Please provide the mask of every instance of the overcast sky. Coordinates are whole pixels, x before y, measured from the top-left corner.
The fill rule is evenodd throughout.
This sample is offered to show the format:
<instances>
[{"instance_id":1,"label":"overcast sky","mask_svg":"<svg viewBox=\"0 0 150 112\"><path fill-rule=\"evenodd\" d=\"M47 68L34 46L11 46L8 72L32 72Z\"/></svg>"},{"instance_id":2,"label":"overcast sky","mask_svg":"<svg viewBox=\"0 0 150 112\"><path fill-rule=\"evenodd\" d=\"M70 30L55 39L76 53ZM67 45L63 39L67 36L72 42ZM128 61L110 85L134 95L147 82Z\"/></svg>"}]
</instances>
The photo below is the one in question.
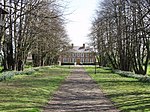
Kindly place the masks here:
<instances>
[{"instance_id":1,"label":"overcast sky","mask_svg":"<svg viewBox=\"0 0 150 112\"><path fill-rule=\"evenodd\" d=\"M92 18L94 17L95 11L97 7L100 0L64 0L68 2L68 12L73 12L73 13L66 16L66 17L69 21L66 28L68 34L70 39L71 39L72 43L74 43L76 45L82 45L82 44L87 42L89 41L87 35L89 34L89 30L91 25Z\"/></svg>"}]
</instances>

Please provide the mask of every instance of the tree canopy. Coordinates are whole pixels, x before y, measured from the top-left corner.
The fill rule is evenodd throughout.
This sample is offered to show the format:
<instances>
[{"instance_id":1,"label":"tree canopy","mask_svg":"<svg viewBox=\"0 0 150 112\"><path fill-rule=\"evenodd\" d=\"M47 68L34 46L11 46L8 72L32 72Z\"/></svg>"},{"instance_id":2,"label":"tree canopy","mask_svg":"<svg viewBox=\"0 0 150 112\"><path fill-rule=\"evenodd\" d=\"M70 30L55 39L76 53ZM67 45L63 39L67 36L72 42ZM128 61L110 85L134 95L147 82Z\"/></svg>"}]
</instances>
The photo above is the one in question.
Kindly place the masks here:
<instances>
[{"instance_id":1,"label":"tree canopy","mask_svg":"<svg viewBox=\"0 0 150 112\"><path fill-rule=\"evenodd\" d=\"M93 21L92 23L91 32L89 35L91 40L92 45L96 47L98 52L98 55L99 65L103 66L107 66L108 65L115 69L118 69L126 71L133 71L138 74L146 74L147 70L148 63L150 55L149 53L150 37L150 1L148 0L104 0L104 1L100 3L98 8L96 12L96 16Z\"/></svg>"},{"instance_id":2,"label":"tree canopy","mask_svg":"<svg viewBox=\"0 0 150 112\"><path fill-rule=\"evenodd\" d=\"M9 14L5 15L4 19L6 21L5 25L2 29L1 35L0 38L1 48L0 48L2 52L1 53L4 69L5 70L19 70L23 69L23 65L27 62L26 61L28 54L32 54L33 60L33 65L35 66L50 65L55 62L57 61L58 56L64 48L68 45L69 41L65 28L65 20L63 12L63 4L60 3L56 0L3 0L2 4L4 9L8 10Z\"/></svg>"}]
</instances>

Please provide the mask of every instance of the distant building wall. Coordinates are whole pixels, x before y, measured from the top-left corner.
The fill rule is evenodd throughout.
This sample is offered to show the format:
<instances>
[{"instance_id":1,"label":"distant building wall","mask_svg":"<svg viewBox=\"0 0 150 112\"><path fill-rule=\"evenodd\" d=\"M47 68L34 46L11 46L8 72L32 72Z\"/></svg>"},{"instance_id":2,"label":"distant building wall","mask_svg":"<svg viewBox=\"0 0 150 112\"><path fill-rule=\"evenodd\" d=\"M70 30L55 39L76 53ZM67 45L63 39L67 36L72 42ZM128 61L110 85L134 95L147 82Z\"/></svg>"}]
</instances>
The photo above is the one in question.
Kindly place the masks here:
<instances>
[{"instance_id":1,"label":"distant building wall","mask_svg":"<svg viewBox=\"0 0 150 112\"><path fill-rule=\"evenodd\" d=\"M89 48L88 49L84 46L86 45L84 43L82 47L77 46L75 47L72 43L72 48L68 51L63 54L59 57L59 62L60 60L62 64L68 63L69 64L75 64L73 63L80 64L94 64L95 62L95 57L94 52L93 50Z\"/></svg>"}]
</instances>

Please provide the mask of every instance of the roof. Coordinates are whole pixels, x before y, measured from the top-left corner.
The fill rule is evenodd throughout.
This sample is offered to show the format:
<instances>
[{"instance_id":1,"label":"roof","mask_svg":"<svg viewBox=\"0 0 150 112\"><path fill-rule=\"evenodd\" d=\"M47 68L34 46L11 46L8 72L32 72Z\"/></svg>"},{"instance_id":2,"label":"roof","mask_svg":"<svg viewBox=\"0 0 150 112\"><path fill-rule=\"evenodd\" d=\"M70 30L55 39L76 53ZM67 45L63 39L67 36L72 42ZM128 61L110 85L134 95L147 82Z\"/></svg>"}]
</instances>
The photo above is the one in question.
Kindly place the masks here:
<instances>
[{"instance_id":1,"label":"roof","mask_svg":"<svg viewBox=\"0 0 150 112\"><path fill-rule=\"evenodd\" d=\"M83 47L79 46L72 46L74 47L70 49L66 52L76 52L83 53L94 52L94 49L89 47L90 46L85 47L81 46Z\"/></svg>"}]
</instances>

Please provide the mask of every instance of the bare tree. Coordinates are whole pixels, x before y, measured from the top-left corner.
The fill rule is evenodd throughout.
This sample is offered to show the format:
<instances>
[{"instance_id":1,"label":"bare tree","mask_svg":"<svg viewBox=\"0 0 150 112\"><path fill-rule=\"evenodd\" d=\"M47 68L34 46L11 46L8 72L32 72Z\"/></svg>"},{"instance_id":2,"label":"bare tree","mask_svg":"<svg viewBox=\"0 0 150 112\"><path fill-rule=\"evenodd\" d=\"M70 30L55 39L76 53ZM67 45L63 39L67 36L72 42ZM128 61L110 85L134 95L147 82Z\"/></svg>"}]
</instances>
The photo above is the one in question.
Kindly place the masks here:
<instances>
[{"instance_id":1,"label":"bare tree","mask_svg":"<svg viewBox=\"0 0 150 112\"><path fill-rule=\"evenodd\" d=\"M27 57L29 53L33 53L34 54L38 57L37 62L41 62L37 66L44 65L45 60L47 60L46 56L47 57L51 57L50 54L55 48L56 55L62 50L58 50L63 47L60 45L60 42L65 44L65 46L68 42L67 36L65 30L63 20L64 22L63 14L59 8L60 6L56 0L8 0L4 0L4 6L8 9L9 13L8 17L6 19L7 23L5 26L4 35L4 39L1 40L3 44L3 62L4 70L23 70L23 66L26 62Z\"/></svg>"},{"instance_id":2,"label":"bare tree","mask_svg":"<svg viewBox=\"0 0 150 112\"><path fill-rule=\"evenodd\" d=\"M113 68L128 71L132 71L133 69L135 73L142 74L146 74L148 64L149 52L149 29L150 25L148 20L149 20L150 11L149 6L150 6L149 1L145 0L137 0L139 1L131 0L106 0L101 3L101 8L97 10L97 16L95 20L94 19L93 24L90 36L93 41L93 43L97 43L96 45L98 49L99 54L99 58L103 58L100 60L108 60L109 58L109 61L104 61L105 65L110 63Z\"/></svg>"}]
</instances>

